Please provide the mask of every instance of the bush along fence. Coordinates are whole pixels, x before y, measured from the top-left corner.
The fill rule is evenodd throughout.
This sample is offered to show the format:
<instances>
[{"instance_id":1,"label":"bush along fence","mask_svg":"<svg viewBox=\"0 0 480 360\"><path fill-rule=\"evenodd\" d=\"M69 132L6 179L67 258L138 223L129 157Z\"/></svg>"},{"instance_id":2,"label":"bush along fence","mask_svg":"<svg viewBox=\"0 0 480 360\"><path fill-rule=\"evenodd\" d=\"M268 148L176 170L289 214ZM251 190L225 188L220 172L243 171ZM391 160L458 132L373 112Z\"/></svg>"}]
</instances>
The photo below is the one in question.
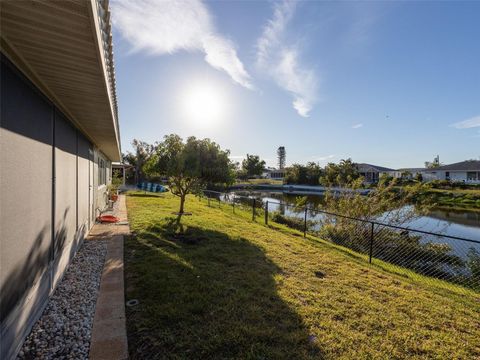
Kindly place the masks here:
<instances>
[{"instance_id":1,"label":"bush along fence","mask_svg":"<svg viewBox=\"0 0 480 360\"><path fill-rule=\"evenodd\" d=\"M209 206L228 204L234 213L239 210L251 212L252 220L262 219L267 226L270 221L282 224L302 232L304 237L310 235L346 248L363 255L362 258L372 264L396 268L396 270L411 275L418 274L430 277L432 281L438 279L457 284L475 291L480 291L480 239L470 239L393 225L376 221L350 217L321 210L307 207L301 207L276 201L263 201L252 197L206 190L199 197L205 199Z\"/></svg>"}]
</instances>

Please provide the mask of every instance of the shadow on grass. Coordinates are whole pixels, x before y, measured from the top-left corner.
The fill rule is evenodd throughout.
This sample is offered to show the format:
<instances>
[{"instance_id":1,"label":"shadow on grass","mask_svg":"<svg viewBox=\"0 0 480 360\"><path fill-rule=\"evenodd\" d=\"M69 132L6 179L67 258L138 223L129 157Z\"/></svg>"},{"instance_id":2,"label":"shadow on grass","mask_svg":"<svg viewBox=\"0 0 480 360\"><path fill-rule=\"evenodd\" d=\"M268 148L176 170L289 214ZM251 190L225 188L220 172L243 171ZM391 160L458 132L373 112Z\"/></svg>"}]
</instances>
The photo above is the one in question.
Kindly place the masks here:
<instances>
[{"instance_id":1,"label":"shadow on grass","mask_svg":"<svg viewBox=\"0 0 480 360\"><path fill-rule=\"evenodd\" d=\"M141 303L137 307L127 309L128 330L130 354L132 359L184 358L189 359L293 359L323 358L323 353L304 325L300 316L278 295L274 276L280 272L279 268L267 258L262 250L243 238L232 238L221 232L184 225L178 222L178 218L170 218L154 224L126 241L127 299L137 298Z\"/></svg>"}]
</instances>

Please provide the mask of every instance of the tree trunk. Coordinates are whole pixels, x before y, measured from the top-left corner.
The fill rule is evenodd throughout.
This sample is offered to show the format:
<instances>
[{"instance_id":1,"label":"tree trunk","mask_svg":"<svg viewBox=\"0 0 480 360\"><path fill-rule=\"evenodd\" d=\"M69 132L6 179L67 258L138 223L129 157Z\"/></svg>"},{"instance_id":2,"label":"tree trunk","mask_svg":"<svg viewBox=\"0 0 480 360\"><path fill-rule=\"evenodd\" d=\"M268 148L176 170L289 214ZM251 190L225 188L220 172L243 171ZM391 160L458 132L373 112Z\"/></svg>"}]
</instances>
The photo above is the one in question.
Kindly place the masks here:
<instances>
[{"instance_id":1,"label":"tree trunk","mask_svg":"<svg viewBox=\"0 0 480 360\"><path fill-rule=\"evenodd\" d=\"M184 213L184 207L185 199L186 195L185 194L181 194L183 195L180 195L180 208L179 213L182 214Z\"/></svg>"}]
</instances>

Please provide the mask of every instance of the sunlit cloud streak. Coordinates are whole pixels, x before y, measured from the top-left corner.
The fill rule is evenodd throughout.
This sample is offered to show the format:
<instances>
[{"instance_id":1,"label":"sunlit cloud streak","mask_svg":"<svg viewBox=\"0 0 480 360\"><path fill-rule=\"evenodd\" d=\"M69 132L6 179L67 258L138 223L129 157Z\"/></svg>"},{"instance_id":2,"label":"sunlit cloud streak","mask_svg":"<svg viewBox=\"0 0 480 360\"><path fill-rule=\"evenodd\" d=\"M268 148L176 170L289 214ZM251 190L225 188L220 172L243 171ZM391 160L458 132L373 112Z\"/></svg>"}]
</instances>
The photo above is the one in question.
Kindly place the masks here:
<instances>
[{"instance_id":1,"label":"sunlit cloud streak","mask_svg":"<svg viewBox=\"0 0 480 360\"><path fill-rule=\"evenodd\" d=\"M257 41L256 66L263 72L267 74L275 81L278 86L287 91L293 96L292 104L298 114L304 117L308 117L317 99L317 79L313 70L306 68L300 64L299 57L299 51L294 45L288 45L284 43L284 36L287 30L287 26L295 12L296 3L292 1L284 1L274 5L273 17L268 22L264 28L262 34Z\"/></svg>"},{"instance_id":2,"label":"sunlit cloud streak","mask_svg":"<svg viewBox=\"0 0 480 360\"><path fill-rule=\"evenodd\" d=\"M234 82L249 89L253 89L250 75L245 69L237 54L235 44L229 39L220 34L215 27L210 13L206 5L198 0L176 0L172 1L140 0L133 1L121 0L115 0L111 3L113 18L113 24L132 47L133 52L144 51L153 55L159 55L172 54L180 51L199 52L204 53L206 62L214 68L226 72Z\"/></svg>"}]
</instances>

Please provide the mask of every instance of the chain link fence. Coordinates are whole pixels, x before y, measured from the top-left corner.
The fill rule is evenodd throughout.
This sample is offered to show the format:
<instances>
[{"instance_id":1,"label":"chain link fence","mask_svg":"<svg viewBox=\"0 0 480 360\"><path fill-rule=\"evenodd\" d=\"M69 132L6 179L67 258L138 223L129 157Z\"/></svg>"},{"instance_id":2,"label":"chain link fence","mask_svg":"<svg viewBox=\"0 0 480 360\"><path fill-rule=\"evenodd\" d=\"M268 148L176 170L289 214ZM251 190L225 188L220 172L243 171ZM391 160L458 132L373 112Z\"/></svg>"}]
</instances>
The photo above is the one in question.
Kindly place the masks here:
<instances>
[{"instance_id":1,"label":"chain link fence","mask_svg":"<svg viewBox=\"0 0 480 360\"><path fill-rule=\"evenodd\" d=\"M244 196L232 193L225 193L206 190L199 196L207 201L209 206L228 206L233 211L258 221L263 221L267 224L272 221L303 232L304 237L309 235L349 249L359 254L368 262L386 267L395 267L396 271L427 276L433 280L438 279L463 286L480 292L480 240L465 238L404 227L376 221L350 217L306 206L302 207L277 201L263 201L251 196Z\"/></svg>"}]
</instances>

